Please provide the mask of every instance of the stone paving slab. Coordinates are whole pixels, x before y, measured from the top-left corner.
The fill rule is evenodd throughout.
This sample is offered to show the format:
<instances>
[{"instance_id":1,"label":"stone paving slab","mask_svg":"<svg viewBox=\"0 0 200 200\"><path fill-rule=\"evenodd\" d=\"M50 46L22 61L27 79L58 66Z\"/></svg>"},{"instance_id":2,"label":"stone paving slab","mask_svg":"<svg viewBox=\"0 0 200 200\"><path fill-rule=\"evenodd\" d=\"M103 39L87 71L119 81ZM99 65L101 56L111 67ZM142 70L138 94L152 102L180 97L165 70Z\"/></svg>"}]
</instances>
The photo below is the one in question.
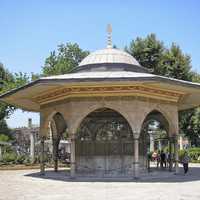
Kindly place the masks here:
<instances>
[{"instance_id":1,"label":"stone paving slab","mask_svg":"<svg viewBox=\"0 0 200 200\"><path fill-rule=\"evenodd\" d=\"M46 176L39 176L38 170L5 171L0 171L0 200L66 200L139 200L200 200L200 165L193 165L188 175L184 176L181 168L180 174L176 175L166 172L154 172L148 176L144 176L139 180L130 179L126 181L122 179L110 180L112 179L93 179L79 178L72 180L67 176L65 171L55 173L51 171L47 172Z\"/></svg>"}]
</instances>

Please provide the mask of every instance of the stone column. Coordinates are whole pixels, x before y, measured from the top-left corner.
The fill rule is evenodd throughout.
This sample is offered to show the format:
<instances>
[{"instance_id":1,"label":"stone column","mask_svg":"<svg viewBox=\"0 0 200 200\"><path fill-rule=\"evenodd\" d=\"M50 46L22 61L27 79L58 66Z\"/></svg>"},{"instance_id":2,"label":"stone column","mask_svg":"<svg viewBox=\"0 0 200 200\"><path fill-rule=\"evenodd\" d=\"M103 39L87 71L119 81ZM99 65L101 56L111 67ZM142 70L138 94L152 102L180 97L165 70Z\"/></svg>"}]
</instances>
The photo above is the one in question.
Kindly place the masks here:
<instances>
[{"instance_id":1,"label":"stone column","mask_svg":"<svg viewBox=\"0 0 200 200\"><path fill-rule=\"evenodd\" d=\"M45 156L44 158L45 154L45 135L44 120L43 115L44 114L40 113L40 174L43 175L45 174Z\"/></svg>"},{"instance_id":2,"label":"stone column","mask_svg":"<svg viewBox=\"0 0 200 200\"><path fill-rule=\"evenodd\" d=\"M2 160L2 146L0 144L0 160Z\"/></svg>"},{"instance_id":3,"label":"stone column","mask_svg":"<svg viewBox=\"0 0 200 200\"><path fill-rule=\"evenodd\" d=\"M154 139L152 134L150 134L150 152L154 152Z\"/></svg>"},{"instance_id":4,"label":"stone column","mask_svg":"<svg viewBox=\"0 0 200 200\"><path fill-rule=\"evenodd\" d=\"M58 137L57 135L57 137L53 139L52 144L53 142L53 153L54 167L54 171L57 172L58 170L58 155L59 157L58 152L60 139Z\"/></svg>"},{"instance_id":5,"label":"stone column","mask_svg":"<svg viewBox=\"0 0 200 200\"><path fill-rule=\"evenodd\" d=\"M179 170L179 165L178 167L179 163L178 148L178 135L175 135L174 140L174 148L175 162L175 173L178 174Z\"/></svg>"},{"instance_id":6,"label":"stone column","mask_svg":"<svg viewBox=\"0 0 200 200\"><path fill-rule=\"evenodd\" d=\"M30 153L31 163L34 163L35 159L35 136L34 132L31 131L30 134Z\"/></svg>"},{"instance_id":7,"label":"stone column","mask_svg":"<svg viewBox=\"0 0 200 200\"><path fill-rule=\"evenodd\" d=\"M180 150L183 150L183 136L181 134L179 137Z\"/></svg>"},{"instance_id":8,"label":"stone column","mask_svg":"<svg viewBox=\"0 0 200 200\"><path fill-rule=\"evenodd\" d=\"M172 138L169 138L169 171L172 171L173 163L173 158L172 147L173 143Z\"/></svg>"},{"instance_id":9,"label":"stone column","mask_svg":"<svg viewBox=\"0 0 200 200\"><path fill-rule=\"evenodd\" d=\"M71 155L70 156L71 159L70 160L71 165L70 168L70 172L71 178L75 178L76 169L76 165L75 152L75 134L71 134L70 138L71 140L71 144L70 148L71 146L70 151Z\"/></svg>"},{"instance_id":10,"label":"stone column","mask_svg":"<svg viewBox=\"0 0 200 200\"><path fill-rule=\"evenodd\" d=\"M158 141L158 148L161 152L162 148L162 143L160 139Z\"/></svg>"},{"instance_id":11,"label":"stone column","mask_svg":"<svg viewBox=\"0 0 200 200\"><path fill-rule=\"evenodd\" d=\"M28 120L28 126L30 133L30 155L31 163L34 163L35 159L35 136L34 132L32 132L31 128L32 130L32 120L30 117Z\"/></svg>"},{"instance_id":12,"label":"stone column","mask_svg":"<svg viewBox=\"0 0 200 200\"><path fill-rule=\"evenodd\" d=\"M40 174L43 175L45 174L45 166L44 153L45 155L44 147L44 143L45 139L43 135L41 138L41 142L40 157Z\"/></svg>"},{"instance_id":13,"label":"stone column","mask_svg":"<svg viewBox=\"0 0 200 200\"><path fill-rule=\"evenodd\" d=\"M135 136L134 139L134 159L133 166L134 174L134 178L137 178L135 179L139 178L139 137Z\"/></svg>"}]
</instances>

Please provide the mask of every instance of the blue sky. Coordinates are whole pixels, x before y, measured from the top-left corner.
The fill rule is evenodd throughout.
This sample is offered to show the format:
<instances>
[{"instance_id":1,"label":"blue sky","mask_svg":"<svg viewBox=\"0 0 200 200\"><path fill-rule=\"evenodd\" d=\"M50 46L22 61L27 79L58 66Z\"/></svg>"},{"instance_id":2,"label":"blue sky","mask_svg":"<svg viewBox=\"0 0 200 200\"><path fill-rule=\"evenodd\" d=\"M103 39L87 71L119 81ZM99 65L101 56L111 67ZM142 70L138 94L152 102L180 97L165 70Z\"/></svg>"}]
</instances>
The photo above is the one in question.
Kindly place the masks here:
<instances>
[{"instance_id":1,"label":"blue sky","mask_svg":"<svg viewBox=\"0 0 200 200\"><path fill-rule=\"evenodd\" d=\"M18 72L20 71L30 73L32 72L39 73L46 57L49 55L50 51L56 49L57 45L61 43L72 42L77 42L82 49L93 51L106 47L106 24L111 23L113 27L113 43L122 48L132 40L138 36L143 37L150 33L156 33L157 37L163 41L168 46L173 42L178 43L185 53L188 53L192 58L193 69L200 72L200 16L199 12L200 8L200 1L196 0L170 0L166 1L158 0L142 0L138 1L118 0L103 0L99 1L89 0L82 1L50 0L34 0L30 1L14 0L0 0L0 60L11 72ZM8 120L9 126L13 127L27 125L27 117L33 117L34 124L39 122L38 115L29 113L29 114L18 111Z\"/></svg>"}]
</instances>

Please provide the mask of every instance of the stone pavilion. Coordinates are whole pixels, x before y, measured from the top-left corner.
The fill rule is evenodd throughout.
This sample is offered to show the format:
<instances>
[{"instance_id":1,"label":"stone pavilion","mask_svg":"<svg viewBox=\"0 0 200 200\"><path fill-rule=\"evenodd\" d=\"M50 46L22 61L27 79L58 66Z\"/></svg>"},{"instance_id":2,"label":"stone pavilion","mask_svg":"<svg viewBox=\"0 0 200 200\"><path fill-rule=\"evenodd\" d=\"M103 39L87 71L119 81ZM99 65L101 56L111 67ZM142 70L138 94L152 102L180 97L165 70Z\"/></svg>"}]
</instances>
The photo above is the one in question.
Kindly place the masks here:
<instances>
[{"instance_id":1,"label":"stone pavilion","mask_svg":"<svg viewBox=\"0 0 200 200\"><path fill-rule=\"evenodd\" d=\"M130 176L138 178L141 172L147 169L147 157L149 140L148 132L145 131L148 123L152 119L159 121L165 127L170 153L174 155L176 172L178 172L178 144L177 142L179 133L178 120L178 112L184 110L195 107L200 105L200 84L169 78L152 74L146 69L140 65L136 59L127 53L118 49L112 48L111 31L109 31L108 43L107 48L93 52L80 62L80 63L71 73L41 78L22 87L10 91L0 96L0 100L13 105L24 110L36 112L40 113L41 160L41 173L45 173L44 150L44 142L48 137L49 132L52 132L54 148L54 157L55 163L57 163L58 147L62 134L67 132L68 138L71 144L71 164L70 173L72 178L81 175L102 177L109 176L115 177L120 176Z\"/></svg>"}]
</instances>

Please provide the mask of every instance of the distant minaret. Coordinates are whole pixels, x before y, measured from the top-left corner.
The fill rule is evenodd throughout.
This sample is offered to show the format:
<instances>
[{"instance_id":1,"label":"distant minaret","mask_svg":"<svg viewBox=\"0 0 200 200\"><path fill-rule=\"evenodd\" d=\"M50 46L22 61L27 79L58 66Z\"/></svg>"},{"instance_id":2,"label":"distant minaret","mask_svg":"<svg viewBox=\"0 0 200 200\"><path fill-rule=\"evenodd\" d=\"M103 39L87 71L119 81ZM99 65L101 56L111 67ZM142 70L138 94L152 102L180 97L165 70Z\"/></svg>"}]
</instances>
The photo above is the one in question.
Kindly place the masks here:
<instances>
[{"instance_id":1,"label":"distant minaret","mask_svg":"<svg viewBox=\"0 0 200 200\"><path fill-rule=\"evenodd\" d=\"M107 39L107 48L112 48L112 28L111 24L108 24L107 27L108 38Z\"/></svg>"}]
</instances>

